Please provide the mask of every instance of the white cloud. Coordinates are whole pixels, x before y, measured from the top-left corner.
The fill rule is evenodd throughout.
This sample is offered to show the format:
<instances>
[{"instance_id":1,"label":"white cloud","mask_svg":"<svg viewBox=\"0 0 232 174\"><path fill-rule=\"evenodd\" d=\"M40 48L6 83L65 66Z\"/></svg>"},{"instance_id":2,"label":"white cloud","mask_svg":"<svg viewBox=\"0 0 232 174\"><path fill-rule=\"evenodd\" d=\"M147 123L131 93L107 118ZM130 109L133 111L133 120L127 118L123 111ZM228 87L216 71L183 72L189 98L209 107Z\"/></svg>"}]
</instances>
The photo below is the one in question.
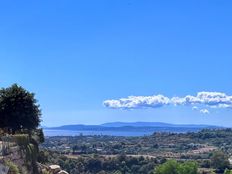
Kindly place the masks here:
<instances>
[{"instance_id":1,"label":"white cloud","mask_svg":"<svg viewBox=\"0 0 232 174\"><path fill-rule=\"evenodd\" d=\"M193 106L192 109L193 110L197 110L200 109L196 106Z\"/></svg>"},{"instance_id":2,"label":"white cloud","mask_svg":"<svg viewBox=\"0 0 232 174\"><path fill-rule=\"evenodd\" d=\"M200 113L205 114L209 114L210 113L209 110L205 109L202 109L201 108Z\"/></svg>"},{"instance_id":3,"label":"white cloud","mask_svg":"<svg viewBox=\"0 0 232 174\"><path fill-rule=\"evenodd\" d=\"M176 105L182 105L186 103L186 99L184 98L176 97L174 97L170 99L173 104Z\"/></svg>"},{"instance_id":4,"label":"white cloud","mask_svg":"<svg viewBox=\"0 0 232 174\"><path fill-rule=\"evenodd\" d=\"M216 106L221 107L225 106L230 107L232 106L232 96L229 96L224 93L216 92L201 92L197 93L197 96L186 96L186 104L201 104L209 106Z\"/></svg>"},{"instance_id":5,"label":"white cloud","mask_svg":"<svg viewBox=\"0 0 232 174\"><path fill-rule=\"evenodd\" d=\"M226 95L225 93L215 92L200 92L195 96L188 95L182 98L180 97L174 97L171 99L174 105L194 105L198 104L205 105L212 107L227 108L228 108L232 107L232 96Z\"/></svg>"},{"instance_id":6,"label":"white cloud","mask_svg":"<svg viewBox=\"0 0 232 174\"><path fill-rule=\"evenodd\" d=\"M218 92L198 92L196 96L188 95L184 97L177 97L169 98L163 95L143 96L130 96L126 98L122 98L117 100L107 100L103 102L104 106L106 107L118 109L131 109L150 108L156 108L168 105L184 105L188 106L189 105L194 107L191 109L197 109L195 105L201 105L206 107L215 108L232 108L232 96L230 96L224 93Z\"/></svg>"},{"instance_id":7,"label":"white cloud","mask_svg":"<svg viewBox=\"0 0 232 174\"><path fill-rule=\"evenodd\" d=\"M116 108L127 109L146 108L154 108L161 107L165 105L169 105L170 104L170 100L169 98L162 95L155 95L153 96L130 96L127 98L122 98L118 100L107 100L103 103L106 107L113 108L118 109Z\"/></svg>"}]
</instances>

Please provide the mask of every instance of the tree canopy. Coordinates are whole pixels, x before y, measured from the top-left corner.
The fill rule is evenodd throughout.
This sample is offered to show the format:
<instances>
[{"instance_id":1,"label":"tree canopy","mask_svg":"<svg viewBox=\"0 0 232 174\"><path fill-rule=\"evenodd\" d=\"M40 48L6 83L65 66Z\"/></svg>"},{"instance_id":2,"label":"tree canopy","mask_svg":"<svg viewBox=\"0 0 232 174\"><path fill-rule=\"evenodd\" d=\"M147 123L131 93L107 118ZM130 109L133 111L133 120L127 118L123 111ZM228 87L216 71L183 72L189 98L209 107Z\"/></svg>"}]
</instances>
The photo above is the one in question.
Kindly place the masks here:
<instances>
[{"instance_id":1,"label":"tree canopy","mask_svg":"<svg viewBox=\"0 0 232 174\"><path fill-rule=\"evenodd\" d=\"M34 93L31 93L20 86L16 84L14 84L8 88L4 88L0 89L0 128L7 128L12 130L13 132L22 129L32 130L35 129L39 126L41 119L41 112L40 107L37 103L37 101L34 96L35 96Z\"/></svg>"},{"instance_id":2,"label":"tree canopy","mask_svg":"<svg viewBox=\"0 0 232 174\"><path fill-rule=\"evenodd\" d=\"M166 162L167 163L162 164L155 169L155 174L197 174L198 172L197 164L193 162L189 162L179 163L177 161L173 160L170 160Z\"/></svg>"},{"instance_id":3,"label":"tree canopy","mask_svg":"<svg viewBox=\"0 0 232 174\"><path fill-rule=\"evenodd\" d=\"M216 169L223 170L227 168L229 168L230 164L228 158L228 157L224 152L220 151L217 151L213 153L211 159L211 163L212 167L214 167Z\"/></svg>"}]
</instances>

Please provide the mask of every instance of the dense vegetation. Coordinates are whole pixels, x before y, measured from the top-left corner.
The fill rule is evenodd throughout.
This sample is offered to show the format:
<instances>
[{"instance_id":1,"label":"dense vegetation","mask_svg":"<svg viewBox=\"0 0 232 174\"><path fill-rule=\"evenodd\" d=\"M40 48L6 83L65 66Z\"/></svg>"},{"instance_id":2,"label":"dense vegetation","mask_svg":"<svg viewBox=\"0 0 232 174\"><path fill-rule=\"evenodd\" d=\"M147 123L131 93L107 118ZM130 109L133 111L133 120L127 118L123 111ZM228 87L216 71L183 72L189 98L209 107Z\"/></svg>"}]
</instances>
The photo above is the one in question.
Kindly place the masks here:
<instances>
[{"instance_id":1,"label":"dense vegetation","mask_svg":"<svg viewBox=\"0 0 232 174\"><path fill-rule=\"evenodd\" d=\"M79 136L47 137L45 142L41 147L53 150L54 149L64 154L93 154L108 155L119 154L123 153L137 155L164 156L184 158L199 158L199 154L202 159L208 158L209 152L218 149L222 150L228 154L232 154L232 129L217 129L215 130L203 130L199 132L195 133L180 133L182 134L174 133L155 133L151 136L133 137L100 136Z\"/></svg>"},{"instance_id":2,"label":"dense vegetation","mask_svg":"<svg viewBox=\"0 0 232 174\"><path fill-rule=\"evenodd\" d=\"M81 156L77 158L74 157L72 158L67 157L55 152L44 150L40 152L40 154L39 161L44 163L54 163L58 164L64 169L72 174L106 174L115 173L119 174L123 173L144 174L152 174L155 166L161 162L154 158L145 158L141 156L142 157L132 157L124 155L118 155L110 157L99 156L97 155Z\"/></svg>"},{"instance_id":3,"label":"dense vegetation","mask_svg":"<svg viewBox=\"0 0 232 174\"><path fill-rule=\"evenodd\" d=\"M37 103L36 99L34 98L34 94L27 91L23 88L15 84L10 87L6 88L2 88L0 91L0 128L3 128L12 131L13 133L18 130L24 129L31 130L35 129L39 126L40 120L41 112Z\"/></svg>"},{"instance_id":4,"label":"dense vegetation","mask_svg":"<svg viewBox=\"0 0 232 174\"><path fill-rule=\"evenodd\" d=\"M31 93L20 86L15 84L7 88L0 89L0 143L1 151L0 156L1 162L5 165L10 167L10 172L14 174L23 173L31 173L35 174L39 173L37 163L37 159L39 152L39 144L44 141L44 137L42 129L39 129L38 127L40 123L41 112L33 93Z\"/></svg>"},{"instance_id":5,"label":"dense vegetation","mask_svg":"<svg viewBox=\"0 0 232 174\"><path fill-rule=\"evenodd\" d=\"M165 163L160 165L156 168L154 173L157 174L198 174L198 168L196 163L194 162L190 162L178 163L178 162L174 160L170 160L166 162Z\"/></svg>"},{"instance_id":6,"label":"dense vegetation","mask_svg":"<svg viewBox=\"0 0 232 174\"><path fill-rule=\"evenodd\" d=\"M163 166L169 166L172 164L179 169L180 168L190 168L195 170L196 166L198 166L198 173L212 173L213 170L218 173L223 173L226 168L230 169L229 159L231 155L232 143L232 129L219 129L211 130L207 129L194 133L155 133L151 136L135 137L98 136L82 136L50 137L46 137L45 142L41 146L43 150L40 154L40 161L47 163L58 162L66 170L72 174L77 173L110 173L119 172L126 174L145 173L143 174L162 171L162 166L158 171L157 166L164 163L170 159L174 159L179 162L169 162ZM194 161L194 163L182 163L186 161ZM94 163L97 168L92 169L92 163ZM121 155L125 158L124 162L122 164ZM228 169L226 172L230 172ZM188 169L183 169L184 171Z\"/></svg>"}]
</instances>

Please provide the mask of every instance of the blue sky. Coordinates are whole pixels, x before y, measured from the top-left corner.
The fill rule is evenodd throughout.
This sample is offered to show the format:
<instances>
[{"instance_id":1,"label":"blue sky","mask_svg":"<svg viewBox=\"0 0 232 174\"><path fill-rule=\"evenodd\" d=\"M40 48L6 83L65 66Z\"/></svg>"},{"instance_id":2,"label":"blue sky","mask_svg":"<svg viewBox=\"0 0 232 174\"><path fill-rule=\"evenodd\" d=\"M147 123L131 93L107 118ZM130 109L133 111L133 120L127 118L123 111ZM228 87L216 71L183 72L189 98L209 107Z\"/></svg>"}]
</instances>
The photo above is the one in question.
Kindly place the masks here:
<instances>
[{"instance_id":1,"label":"blue sky","mask_svg":"<svg viewBox=\"0 0 232 174\"><path fill-rule=\"evenodd\" d=\"M175 97L196 96L200 91L222 92L232 96L231 68L232 64L232 23L231 1L206 0L148 1L131 0L67 1L54 0L28 1L0 1L0 87L6 87L16 82L36 94L43 112L43 121L42 125L51 126L66 124L97 124L116 121L159 121L173 123L210 124L232 126L232 110L227 108L215 108L200 106L200 109L207 109L210 113L204 114L186 105L177 106L171 105L156 108L116 109L108 108L103 105L104 100L116 100L130 96L149 96L161 94L170 98Z\"/></svg>"}]
</instances>

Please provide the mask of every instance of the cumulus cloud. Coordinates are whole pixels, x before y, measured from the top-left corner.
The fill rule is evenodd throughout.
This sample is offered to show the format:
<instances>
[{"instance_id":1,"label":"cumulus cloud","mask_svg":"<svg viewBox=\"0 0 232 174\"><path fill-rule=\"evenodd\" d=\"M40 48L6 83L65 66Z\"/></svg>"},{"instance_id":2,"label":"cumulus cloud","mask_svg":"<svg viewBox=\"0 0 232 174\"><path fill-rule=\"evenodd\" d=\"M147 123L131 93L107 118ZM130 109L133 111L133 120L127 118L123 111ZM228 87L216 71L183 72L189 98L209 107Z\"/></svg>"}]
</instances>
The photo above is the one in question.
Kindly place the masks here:
<instances>
[{"instance_id":1,"label":"cumulus cloud","mask_svg":"<svg viewBox=\"0 0 232 174\"><path fill-rule=\"evenodd\" d=\"M187 96L183 98L179 98L178 100L174 98L172 98L173 103L184 105L193 105L200 104L209 106L214 107L227 108L232 107L232 96L226 95L225 93L217 92L200 92L195 96L187 95Z\"/></svg>"},{"instance_id":2,"label":"cumulus cloud","mask_svg":"<svg viewBox=\"0 0 232 174\"><path fill-rule=\"evenodd\" d=\"M109 108L120 109L131 109L150 108L156 108L164 106L171 105L177 106L180 105L189 106L193 106L192 110L194 110L198 109L196 105L200 105L212 108L232 108L232 96L219 92L198 92L196 96L188 95L184 97L174 97L170 98L163 95L143 96L130 96L126 98L123 98L114 100L107 100L103 102L104 106ZM209 113L208 109L207 111L203 109L199 112L205 113Z\"/></svg>"},{"instance_id":3,"label":"cumulus cloud","mask_svg":"<svg viewBox=\"0 0 232 174\"><path fill-rule=\"evenodd\" d=\"M205 109L202 109L201 108L200 113L205 114L209 114L210 113L209 110Z\"/></svg>"},{"instance_id":4,"label":"cumulus cloud","mask_svg":"<svg viewBox=\"0 0 232 174\"><path fill-rule=\"evenodd\" d=\"M162 95L155 95L153 96L130 96L127 98L123 98L116 100L107 100L103 103L106 107L113 108L118 109L116 108L128 109L145 108L154 108L161 107L165 105L169 105L170 104L170 100L169 98Z\"/></svg>"}]
</instances>

